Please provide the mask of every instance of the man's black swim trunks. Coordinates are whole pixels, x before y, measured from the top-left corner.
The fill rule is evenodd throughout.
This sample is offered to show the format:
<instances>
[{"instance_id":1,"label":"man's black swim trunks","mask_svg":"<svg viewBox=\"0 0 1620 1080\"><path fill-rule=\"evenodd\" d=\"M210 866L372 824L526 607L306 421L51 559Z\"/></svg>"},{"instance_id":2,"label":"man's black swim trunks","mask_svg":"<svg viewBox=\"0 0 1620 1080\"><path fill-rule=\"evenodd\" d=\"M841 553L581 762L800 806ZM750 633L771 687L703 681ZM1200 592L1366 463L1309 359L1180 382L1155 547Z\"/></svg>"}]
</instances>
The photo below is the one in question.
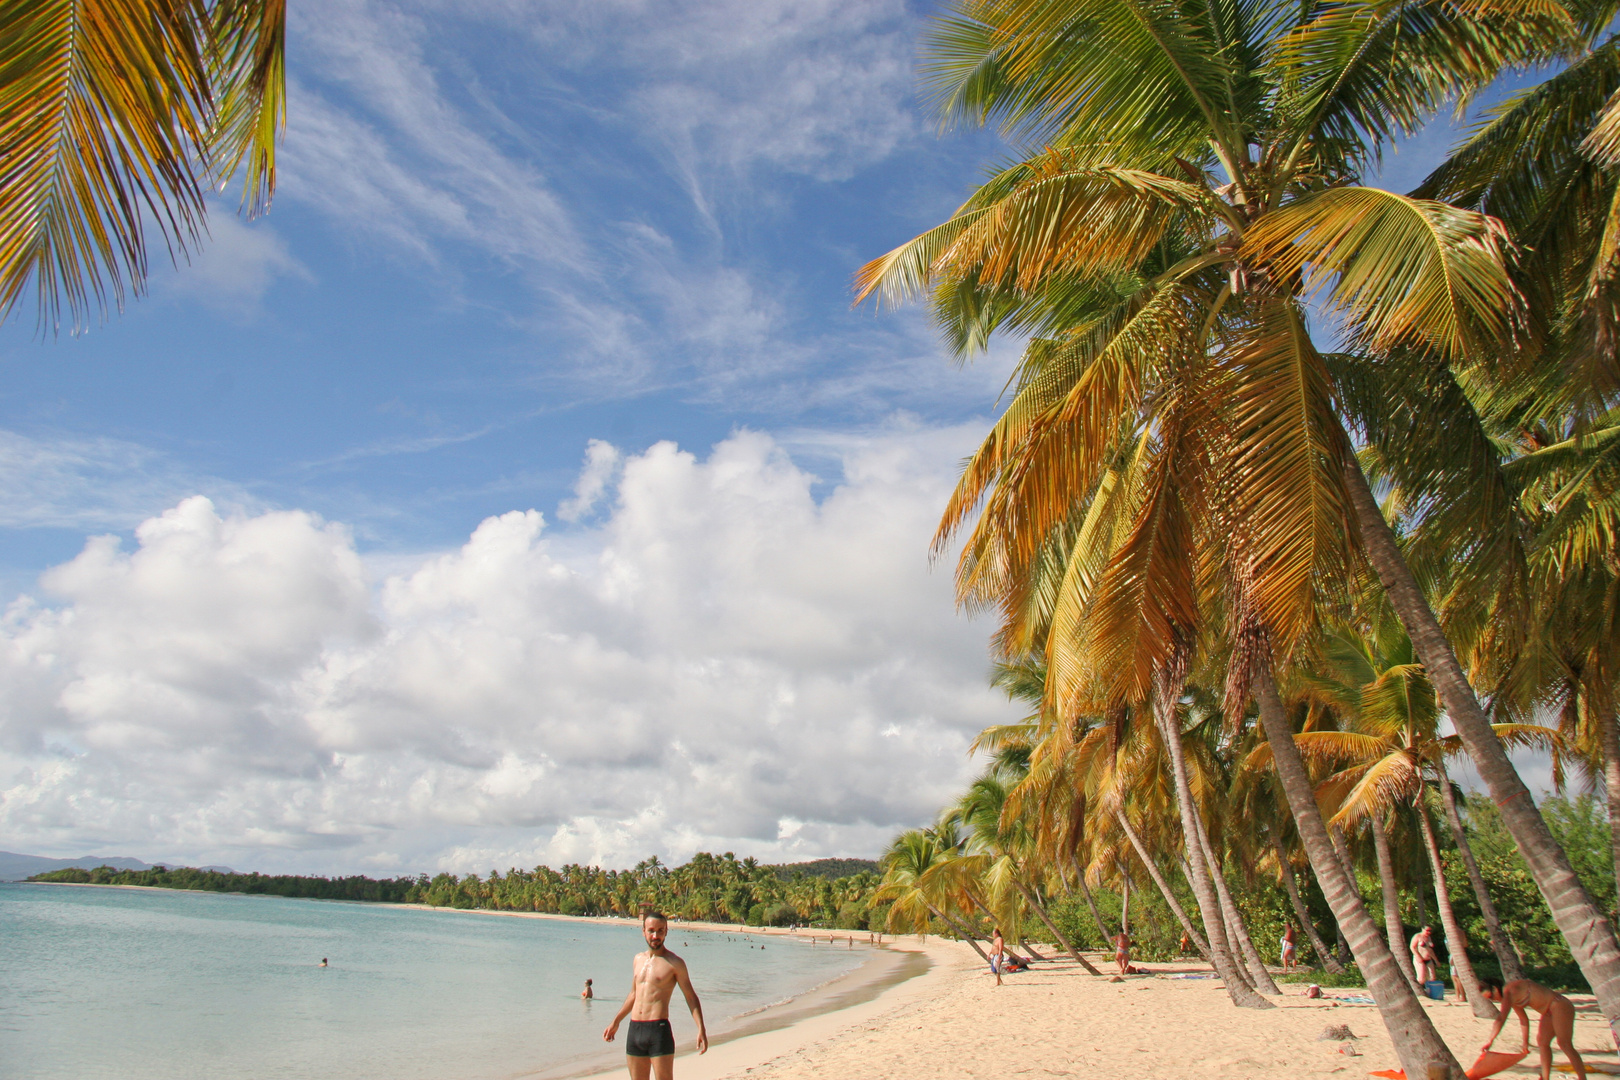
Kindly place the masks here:
<instances>
[{"instance_id":1,"label":"man's black swim trunks","mask_svg":"<svg viewBox=\"0 0 1620 1080\"><path fill-rule=\"evenodd\" d=\"M671 1025L668 1019L645 1021L630 1020L625 1046L627 1056L651 1058L674 1055L675 1043Z\"/></svg>"}]
</instances>

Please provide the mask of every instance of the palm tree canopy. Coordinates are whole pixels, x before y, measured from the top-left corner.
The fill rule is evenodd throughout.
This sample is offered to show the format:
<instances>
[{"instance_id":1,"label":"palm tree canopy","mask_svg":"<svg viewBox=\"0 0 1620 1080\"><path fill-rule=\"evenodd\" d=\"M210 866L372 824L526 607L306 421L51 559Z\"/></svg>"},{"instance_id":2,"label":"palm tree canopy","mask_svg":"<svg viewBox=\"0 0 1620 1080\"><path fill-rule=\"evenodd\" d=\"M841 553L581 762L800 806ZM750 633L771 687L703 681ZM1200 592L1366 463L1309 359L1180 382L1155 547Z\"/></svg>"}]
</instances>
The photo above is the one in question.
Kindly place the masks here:
<instances>
[{"instance_id":1,"label":"palm tree canopy","mask_svg":"<svg viewBox=\"0 0 1620 1080\"><path fill-rule=\"evenodd\" d=\"M37 295L40 326L58 326L64 302L75 325L82 325L92 304L105 315L109 300L121 307L126 291L141 293L148 273L147 230L155 227L173 256L186 254L205 230L206 196L241 171L244 209L253 214L266 208L275 188L275 142L284 121L285 0L32 0L0 6L0 319L10 315L30 287Z\"/></svg>"}]
</instances>

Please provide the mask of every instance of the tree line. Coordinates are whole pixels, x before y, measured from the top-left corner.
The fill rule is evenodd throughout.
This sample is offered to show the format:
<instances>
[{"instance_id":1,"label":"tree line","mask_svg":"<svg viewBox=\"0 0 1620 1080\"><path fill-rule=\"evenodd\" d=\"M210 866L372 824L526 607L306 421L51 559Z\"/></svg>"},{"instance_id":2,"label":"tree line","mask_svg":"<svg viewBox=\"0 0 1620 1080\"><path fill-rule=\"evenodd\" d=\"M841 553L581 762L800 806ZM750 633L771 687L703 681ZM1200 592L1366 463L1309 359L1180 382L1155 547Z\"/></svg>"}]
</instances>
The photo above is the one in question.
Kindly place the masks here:
<instances>
[{"instance_id":1,"label":"tree line","mask_svg":"<svg viewBox=\"0 0 1620 1080\"><path fill-rule=\"evenodd\" d=\"M875 862L856 859L826 859L804 864L766 865L753 858L697 853L687 863L670 868L654 856L625 871L572 864L556 870L546 866L459 876L447 873L385 879L228 873L190 868L135 870L66 868L29 877L32 882L123 885L320 899L402 903L466 909L529 911L566 915L633 917L646 910L659 910L676 919L773 926L802 925L864 930L882 925L885 914L872 908L878 881Z\"/></svg>"}]
</instances>

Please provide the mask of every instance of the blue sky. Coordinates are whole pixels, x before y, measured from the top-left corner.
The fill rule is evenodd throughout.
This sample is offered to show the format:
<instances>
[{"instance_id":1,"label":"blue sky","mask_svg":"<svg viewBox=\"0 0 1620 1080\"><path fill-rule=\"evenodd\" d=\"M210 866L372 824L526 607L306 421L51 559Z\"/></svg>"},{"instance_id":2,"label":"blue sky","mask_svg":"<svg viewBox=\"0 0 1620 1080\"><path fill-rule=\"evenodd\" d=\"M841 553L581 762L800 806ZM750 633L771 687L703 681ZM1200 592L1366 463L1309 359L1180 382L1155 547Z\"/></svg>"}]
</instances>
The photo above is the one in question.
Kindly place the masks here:
<instances>
[{"instance_id":1,"label":"blue sky","mask_svg":"<svg viewBox=\"0 0 1620 1080\"><path fill-rule=\"evenodd\" d=\"M455 541L486 515L519 506L549 509L567 496L590 437L637 449L666 438L704 448L737 427L862 429L903 410L935 422L983 413L991 380L941 365L919 315L891 318L848 309L852 269L954 207L995 145L977 132L940 141L915 105L911 59L921 16L901 3L660 5L343 4L293 8L289 126L273 213L247 226L217 211L212 242L189 267L156 273L151 296L84 336L37 340L27 311L5 327L3 421L19 437L84 455L112 491L83 490L4 537L3 563L23 574L78 550L86 523L122 530L163 505L158 478L252 505L299 505L353 523L367 549L414 550Z\"/></svg>"},{"instance_id":2,"label":"blue sky","mask_svg":"<svg viewBox=\"0 0 1620 1080\"><path fill-rule=\"evenodd\" d=\"M154 273L150 294L84 335L36 336L29 311L0 329L0 580L10 603L0 633L0 847L54 855L119 854L266 869L388 872L685 856L701 847L777 859L875 853L897 828L925 822L972 769L964 748L978 728L1019 714L985 687L987 629L954 613L948 567L930 567L926 548L957 464L986 426L1016 346L960 368L942 355L923 311L850 310L853 270L951 211L1002 147L990 133L939 134L917 100L914 55L929 7L892 0L523 3L334 0L291 7L289 120L274 211L248 224L219 204L208 245L187 265ZM1410 188L1454 137L1443 120L1389 161L1386 182Z\"/></svg>"}]
</instances>

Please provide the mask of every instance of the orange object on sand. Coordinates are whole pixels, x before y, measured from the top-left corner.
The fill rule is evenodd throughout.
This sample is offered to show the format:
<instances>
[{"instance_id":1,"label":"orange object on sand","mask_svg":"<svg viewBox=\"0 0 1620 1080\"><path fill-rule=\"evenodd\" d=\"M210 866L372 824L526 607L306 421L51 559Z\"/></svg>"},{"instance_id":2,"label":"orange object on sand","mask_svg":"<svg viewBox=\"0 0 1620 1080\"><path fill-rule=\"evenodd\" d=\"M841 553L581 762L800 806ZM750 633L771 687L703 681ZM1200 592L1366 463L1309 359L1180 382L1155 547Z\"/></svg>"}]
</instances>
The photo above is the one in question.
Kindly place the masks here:
<instances>
[{"instance_id":1,"label":"orange object on sand","mask_svg":"<svg viewBox=\"0 0 1620 1080\"><path fill-rule=\"evenodd\" d=\"M1517 1064L1526 1057L1527 1053L1505 1053L1493 1051L1483 1052L1477 1061L1466 1070L1466 1076L1471 1080L1485 1080L1499 1072ZM1375 1070L1369 1075L1387 1080L1405 1080L1404 1070Z\"/></svg>"}]
</instances>

